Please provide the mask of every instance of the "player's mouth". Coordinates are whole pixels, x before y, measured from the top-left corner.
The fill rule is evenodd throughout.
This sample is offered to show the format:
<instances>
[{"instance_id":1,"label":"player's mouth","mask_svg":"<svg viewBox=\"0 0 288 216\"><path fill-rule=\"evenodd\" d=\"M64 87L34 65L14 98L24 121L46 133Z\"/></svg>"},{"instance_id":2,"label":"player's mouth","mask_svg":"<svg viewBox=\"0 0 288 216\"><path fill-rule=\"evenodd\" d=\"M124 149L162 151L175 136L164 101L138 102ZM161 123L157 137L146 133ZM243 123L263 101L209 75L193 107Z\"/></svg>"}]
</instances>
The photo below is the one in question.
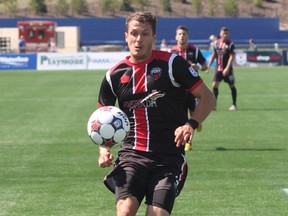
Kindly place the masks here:
<instances>
[{"instance_id":1,"label":"player's mouth","mask_svg":"<svg viewBox=\"0 0 288 216\"><path fill-rule=\"evenodd\" d=\"M141 46L135 46L135 51L139 51L143 49L143 47Z\"/></svg>"}]
</instances>

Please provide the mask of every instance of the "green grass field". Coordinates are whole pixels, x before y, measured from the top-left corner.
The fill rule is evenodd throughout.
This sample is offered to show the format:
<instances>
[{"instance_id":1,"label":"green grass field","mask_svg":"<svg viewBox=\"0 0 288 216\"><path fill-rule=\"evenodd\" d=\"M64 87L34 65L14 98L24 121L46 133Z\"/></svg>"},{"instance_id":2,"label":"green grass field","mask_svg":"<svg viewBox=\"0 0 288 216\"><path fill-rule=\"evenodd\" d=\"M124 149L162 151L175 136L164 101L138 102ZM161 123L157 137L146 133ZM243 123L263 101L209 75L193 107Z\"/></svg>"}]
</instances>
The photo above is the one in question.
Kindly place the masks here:
<instances>
[{"instance_id":1,"label":"green grass field","mask_svg":"<svg viewBox=\"0 0 288 216\"><path fill-rule=\"evenodd\" d=\"M114 197L102 184L103 176L111 170L97 167L98 149L89 139L86 132L86 123L91 113L95 110L99 87L104 71L39 71L20 71L12 72L1 71L0 76L0 122L0 215L51 216L86 216L90 215L103 216L115 215L114 204ZM192 151L187 154L190 168L187 181L182 193L177 199L172 215L183 216L230 216L234 215L249 216L288 216L288 194L283 190L288 188L288 88L288 67L267 67L265 68L236 68L238 95L238 112L228 112L231 101L230 91L225 83L221 83L217 111L212 113L203 125L203 131L196 134ZM210 88L212 75L200 73ZM138 216L144 216L145 205L141 205Z\"/></svg>"}]
</instances>

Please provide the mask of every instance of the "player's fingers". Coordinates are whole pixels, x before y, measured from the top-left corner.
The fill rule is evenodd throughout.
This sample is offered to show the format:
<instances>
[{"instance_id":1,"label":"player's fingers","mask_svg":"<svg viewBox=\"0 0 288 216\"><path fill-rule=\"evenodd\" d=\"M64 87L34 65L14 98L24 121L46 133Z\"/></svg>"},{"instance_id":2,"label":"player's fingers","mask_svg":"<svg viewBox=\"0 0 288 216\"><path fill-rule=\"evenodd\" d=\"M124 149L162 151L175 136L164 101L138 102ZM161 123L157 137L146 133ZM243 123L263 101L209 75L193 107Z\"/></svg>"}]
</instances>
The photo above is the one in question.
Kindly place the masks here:
<instances>
[{"instance_id":1,"label":"player's fingers","mask_svg":"<svg viewBox=\"0 0 288 216\"><path fill-rule=\"evenodd\" d=\"M110 155L100 156L98 162L99 166L105 168L103 167L108 167L112 165L113 156L112 154L108 154Z\"/></svg>"},{"instance_id":2,"label":"player's fingers","mask_svg":"<svg viewBox=\"0 0 288 216\"><path fill-rule=\"evenodd\" d=\"M180 127L175 130L175 137L174 141L175 141L177 147L179 147L185 144L186 143L191 141L192 137L192 132L191 134L190 130L186 130L184 127Z\"/></svg>"}]
</instances>

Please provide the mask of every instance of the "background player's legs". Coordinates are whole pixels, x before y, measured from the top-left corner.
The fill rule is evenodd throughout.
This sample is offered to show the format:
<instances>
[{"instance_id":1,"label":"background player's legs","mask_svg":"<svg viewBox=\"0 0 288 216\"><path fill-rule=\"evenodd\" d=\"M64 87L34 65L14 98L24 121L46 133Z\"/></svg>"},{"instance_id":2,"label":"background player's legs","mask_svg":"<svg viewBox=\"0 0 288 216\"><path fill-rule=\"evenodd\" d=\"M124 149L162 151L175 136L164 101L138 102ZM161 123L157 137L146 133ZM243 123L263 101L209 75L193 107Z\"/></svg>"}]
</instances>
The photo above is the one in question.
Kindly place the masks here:
<instances>
[{"instance_id":1,"label":"background player's legs","mask_svg":"<svg viewBox=\"0 0 288 216\"><path fill-rule=\"evenodd\" d=\"M212 84L212 90L214 95L216 99L216 102L217 103L217 99L219 92L218 88L219 90L219 82L218 81L214 81ZM215 106L214 110L216 110L216 106L217 104Z\"/></svg>"},{"instance_id":2,"label":"background player's legs","mask_svg":"<svg viewBox=\"0 0 288 216\"><path fill-rule=\"evenodd\" d=\"M232 100L232 106L228 109L232 111L233 111L237 109L237 103L236 105L237 95L237 90L234 84L230 84L229 86L231 90Z\"/></svg>"}]
</instances>

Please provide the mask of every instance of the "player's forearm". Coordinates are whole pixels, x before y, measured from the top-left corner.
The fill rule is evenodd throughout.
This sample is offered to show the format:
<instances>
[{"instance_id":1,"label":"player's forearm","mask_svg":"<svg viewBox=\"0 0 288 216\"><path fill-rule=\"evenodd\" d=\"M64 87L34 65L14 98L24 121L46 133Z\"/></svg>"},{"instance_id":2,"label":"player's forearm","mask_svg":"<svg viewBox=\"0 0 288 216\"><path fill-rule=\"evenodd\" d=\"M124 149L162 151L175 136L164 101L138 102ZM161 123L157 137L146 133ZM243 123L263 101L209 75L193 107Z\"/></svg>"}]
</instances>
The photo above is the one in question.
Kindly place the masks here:
<instances>
[{"instance_id":1,"label":"player's forearm","mask_svg":"<svg viewBox=\"0 0 288 216\"><path fill-rule=\"evenodd\" d=\"M215 54L213 53L212 57L210 59L208 66L208 68L210 68L212 64L215 59Z\"/></svg>"},{"instance_id":2,"label":"player's forearm","mask_svg":"<svg viewBox=\"0 0 288 216\"><path fill-rule=\"evenodd\" d=\"M209 114L214 108L216 104L216 100L214 95L211 91L207 86L203 84L205 86L200 87L200 89L197 90L196 94L198 93L198 90L199 90L202 92L198 95L193 94L200 99L199 102L196 107L194 113L193 111L193 115L192 119L196 120L199 124L203 122Z\"/></svg>"},{"instance_id":3,"label":"player's forearm","mask_svg":"<svg viewBox=\"0 0 288 216\"><path fill-rule=\"evenodd\" d=\"M228 71L230 69L232 65L234 60L234 56L230 56L226 67Z\"/></svg>"}]
</instances>

